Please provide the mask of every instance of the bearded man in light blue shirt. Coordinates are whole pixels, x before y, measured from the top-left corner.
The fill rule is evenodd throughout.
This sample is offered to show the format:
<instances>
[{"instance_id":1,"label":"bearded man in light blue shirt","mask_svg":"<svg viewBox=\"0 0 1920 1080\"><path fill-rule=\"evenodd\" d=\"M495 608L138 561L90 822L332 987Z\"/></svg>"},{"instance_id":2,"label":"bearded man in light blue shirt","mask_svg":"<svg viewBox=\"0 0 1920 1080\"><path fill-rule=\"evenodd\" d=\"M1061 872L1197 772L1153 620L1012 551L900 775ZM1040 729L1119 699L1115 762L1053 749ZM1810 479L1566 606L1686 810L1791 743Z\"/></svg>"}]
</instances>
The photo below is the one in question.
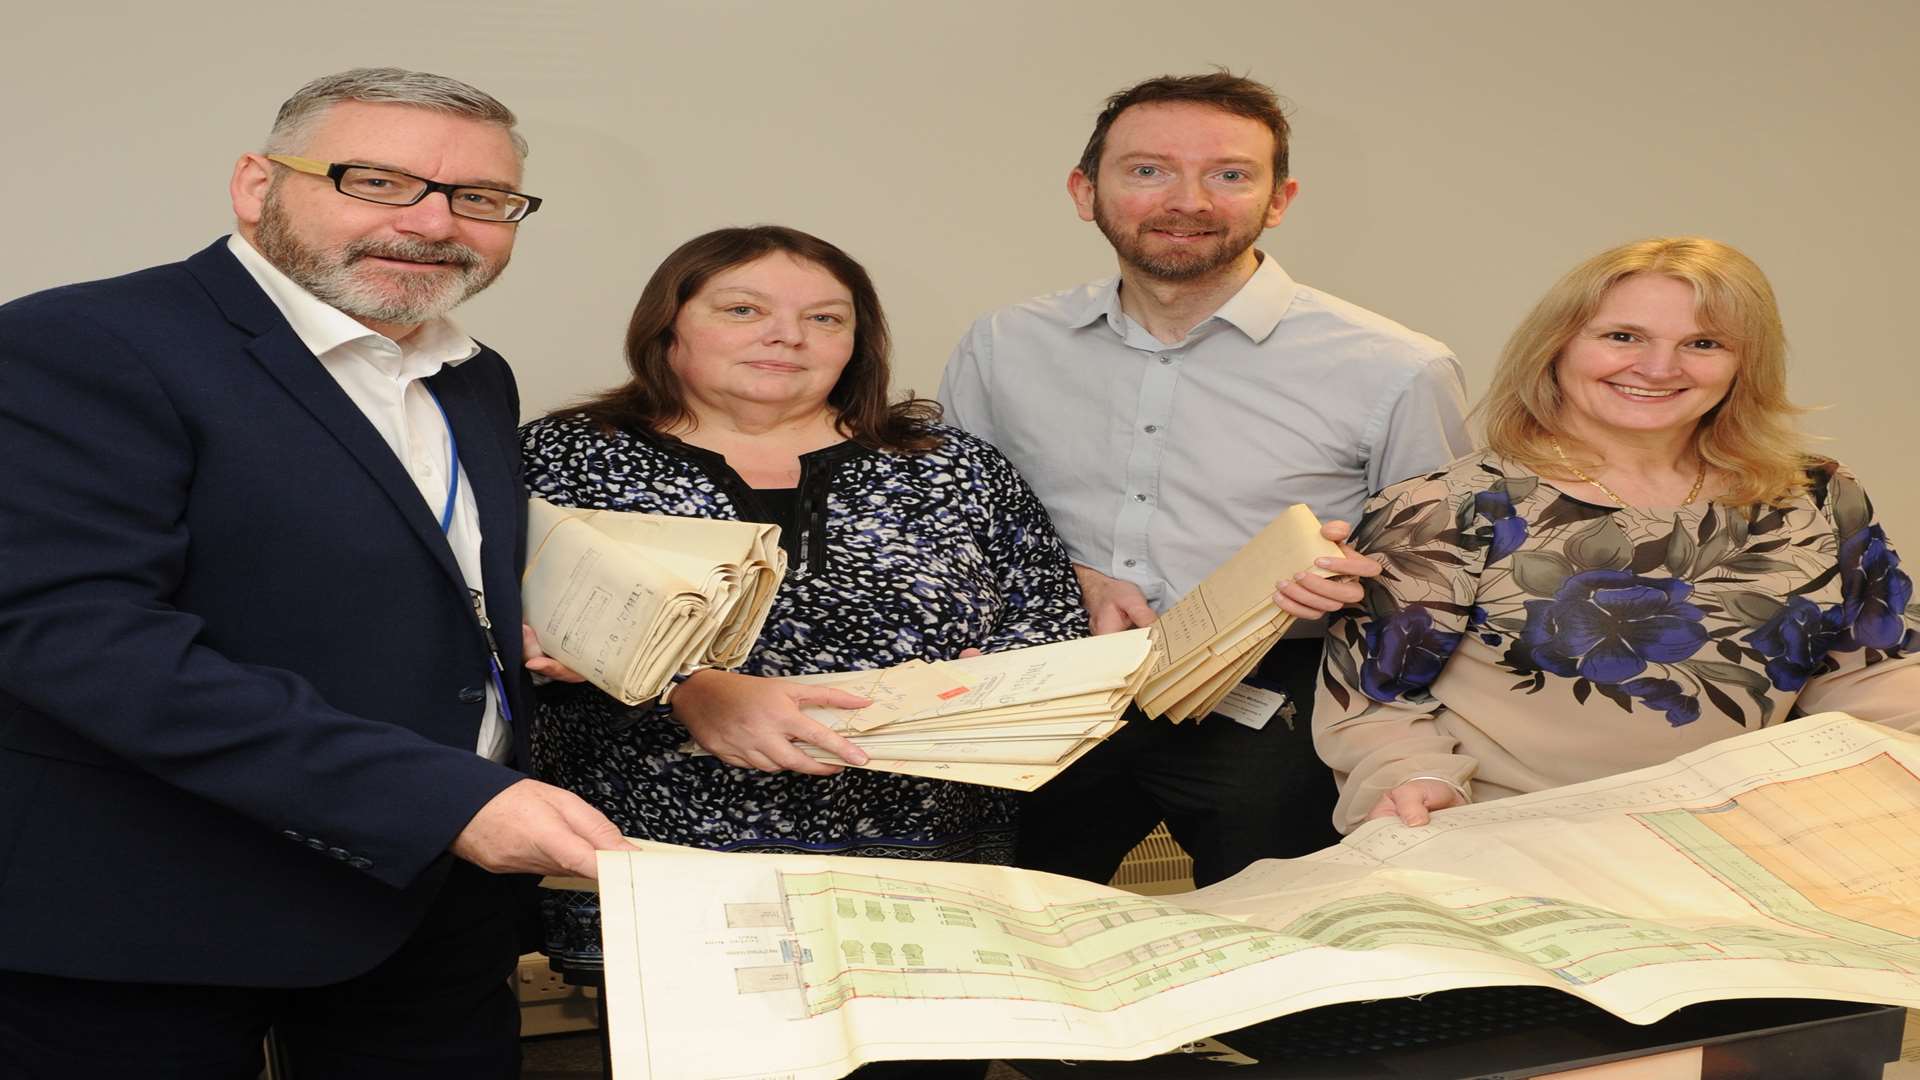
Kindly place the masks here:
<instances>
[{"instance_id":1,"label":"bearded man in light blue shirt","mask_svg":"<svg viewBox=\"0 0 1920 1080\"><path fill-rule=\"evenodd\" d=\"M1018 467L1047 507L1073 559L1096 635L1151 623L1291 503L1306 502L1324 522L1353 522L1370 492L1440 466L1469 450L1461 369L1447 346L1364 309L1298 284L1253 244L1283 216L1299 187L1287 170L1289 125L1270 87L1220 72L1149 80L1111 96L1068 186L1081 219L1095 223L1116 250L1120 275L1004 308L978 320L951 356L939 395L952 422L995 443ZM1159 819L1194 857L1197 884L1221 880L1261 857L1295 857L1334 842L1332 778L1311 749L1309 714L1320 653L1320 615L1359 600L1376 563L1350 554L1324 564L1343 577L1278 583L1274 602L1303 620L1261 665L1235 714L1177 725L1140 718L1032 797L1023 814L1019 864L1104 882Z\"/></svg>"}]
</instances>

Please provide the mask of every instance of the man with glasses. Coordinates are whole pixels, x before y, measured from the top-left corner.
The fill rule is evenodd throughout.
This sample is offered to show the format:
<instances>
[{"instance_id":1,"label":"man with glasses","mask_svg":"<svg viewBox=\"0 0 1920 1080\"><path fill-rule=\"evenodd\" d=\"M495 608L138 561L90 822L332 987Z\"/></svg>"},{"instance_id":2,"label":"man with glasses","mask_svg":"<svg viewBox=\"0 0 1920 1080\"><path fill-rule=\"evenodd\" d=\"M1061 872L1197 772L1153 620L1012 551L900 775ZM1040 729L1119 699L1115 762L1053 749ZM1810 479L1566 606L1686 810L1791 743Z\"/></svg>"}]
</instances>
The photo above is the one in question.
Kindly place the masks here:
<instances>
[{"instance_id":1,"label":"man with glasses","mask_svg":"<svg viewBox=\"0 0 1920 1080\"><path fill-rule=\"evenodd\" d=\"M9 1076L254 1078L262 1035L272 1026L300 1078L517 1076L517 1007L506 983L519 951L515 920L535 873L593 874L595 848L619 846L618 830L580 799L512 770L526 755L518 578L525 520L514 433L519 406L509 368L445 317L505 268L520 223L540 202L519 192L524 145L499 101L451 78L390 69L361 69L313 81L283 105L264 151L240 156L230 184L238 230L181 263L28 296L0 309L0 565L0 1066Z\"/></svg>"}]
</instances>

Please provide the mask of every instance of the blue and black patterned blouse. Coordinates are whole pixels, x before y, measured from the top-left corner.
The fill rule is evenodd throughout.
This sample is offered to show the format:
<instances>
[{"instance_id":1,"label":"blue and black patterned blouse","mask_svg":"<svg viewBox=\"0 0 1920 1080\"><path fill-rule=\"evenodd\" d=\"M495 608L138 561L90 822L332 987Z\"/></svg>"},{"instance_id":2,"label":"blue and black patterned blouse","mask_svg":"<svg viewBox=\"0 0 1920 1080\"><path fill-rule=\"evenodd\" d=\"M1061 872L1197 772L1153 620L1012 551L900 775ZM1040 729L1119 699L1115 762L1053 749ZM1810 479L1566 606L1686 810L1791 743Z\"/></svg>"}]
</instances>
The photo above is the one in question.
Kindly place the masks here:
<instances>
[{"instance_id":1,"label":"blue and black patterned blouse","mask_svg":"<svg viewBox=\"0 0 1920 1080\"><path fill-rule=\"evenodd\" d=\"M938 427L942 442L932 451L908 455L875 451L848 442L803 456L797 529L743 482L720 455L670 439L626 431L609 435L582 417L534 421L522 430L527 483L534 494L560 505L781 523L790 566L764 631L741 671L771 677L884 667L912 659L948 659L971 647L989 651L1077 638L1088 632L1077 581L1042 507L1007 461L987 443L954 428ZM536 773L589 799L631 836L719 850L834 853L987 862L1008 862L1015 816L1012 792L854 768L831 777L765 773L679 752L689 734L669 713L628 709L591 686L549 686L532 735Z\"/></svg>"}]
</instances>

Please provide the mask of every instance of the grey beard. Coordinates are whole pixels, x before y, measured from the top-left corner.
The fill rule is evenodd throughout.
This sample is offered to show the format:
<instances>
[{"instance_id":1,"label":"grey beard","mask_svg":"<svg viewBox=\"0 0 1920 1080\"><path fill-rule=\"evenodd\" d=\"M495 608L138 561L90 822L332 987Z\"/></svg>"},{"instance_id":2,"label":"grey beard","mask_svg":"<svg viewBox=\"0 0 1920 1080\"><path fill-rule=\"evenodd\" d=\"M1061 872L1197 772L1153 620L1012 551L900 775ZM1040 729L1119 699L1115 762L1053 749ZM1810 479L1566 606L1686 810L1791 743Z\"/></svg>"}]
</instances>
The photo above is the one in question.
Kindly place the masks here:
<instances>
[{"instance_id":1,"label":"grey beard","mask_svg":"<svg viewBox=\"0 0 1920 1080\"><path fill-rule=\"evenodd\" d=\"M254 238L259 251L281 271L320 300L354 318L411 327L436 319L488 286L505 267L505 260L491 265L468 246L452 242L433 243L416 240L359 240L335 254L309 248L294 233L287 215L272 192L268 192ZM354 265L369 256L443 262L455 268L456 273L416 274Z\"/></svg>"}]
</instances>

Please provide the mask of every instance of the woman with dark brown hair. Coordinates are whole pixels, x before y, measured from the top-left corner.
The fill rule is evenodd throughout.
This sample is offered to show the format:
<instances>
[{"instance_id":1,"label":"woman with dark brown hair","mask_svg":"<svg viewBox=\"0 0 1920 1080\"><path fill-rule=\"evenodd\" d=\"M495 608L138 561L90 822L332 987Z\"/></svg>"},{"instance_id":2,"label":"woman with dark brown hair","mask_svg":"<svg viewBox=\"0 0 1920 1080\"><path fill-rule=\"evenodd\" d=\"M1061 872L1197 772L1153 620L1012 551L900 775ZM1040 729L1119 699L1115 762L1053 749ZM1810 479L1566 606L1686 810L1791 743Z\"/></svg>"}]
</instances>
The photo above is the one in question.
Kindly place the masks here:
<instances>
[{"instance_id":1,"label":"woman with dark brown hair","mask_svg":"<svg viewBox=\"0 0 1920 1080\"><path fill-rule=\"evenodd\" d=\"M878 667L1076 638L1087 630L1072 570L1043 509L1011 466L986 442L938 422L938 405L918 399L888 404L888 331L873 285L861 266L835 246L789 228L719 229L671 253L644 288L627 337L628 383L522 429L527 482L533 494L562 505L778 523L790 565L763 634L741 672L697 671L669 693L670 704L629 709L589 685L549 686L533 736L536 771L599 805L628 835L722 850L833 853L987 862L1010 860L1015 803L1007 791L841 767L811 759L792 744L802 740L859 764L861 752L800 712L800 704L860 704L842 694L783 681L783 676ZM691 756L680 750L690 737L714 756Z\"/></svg>"}]
</instances>

